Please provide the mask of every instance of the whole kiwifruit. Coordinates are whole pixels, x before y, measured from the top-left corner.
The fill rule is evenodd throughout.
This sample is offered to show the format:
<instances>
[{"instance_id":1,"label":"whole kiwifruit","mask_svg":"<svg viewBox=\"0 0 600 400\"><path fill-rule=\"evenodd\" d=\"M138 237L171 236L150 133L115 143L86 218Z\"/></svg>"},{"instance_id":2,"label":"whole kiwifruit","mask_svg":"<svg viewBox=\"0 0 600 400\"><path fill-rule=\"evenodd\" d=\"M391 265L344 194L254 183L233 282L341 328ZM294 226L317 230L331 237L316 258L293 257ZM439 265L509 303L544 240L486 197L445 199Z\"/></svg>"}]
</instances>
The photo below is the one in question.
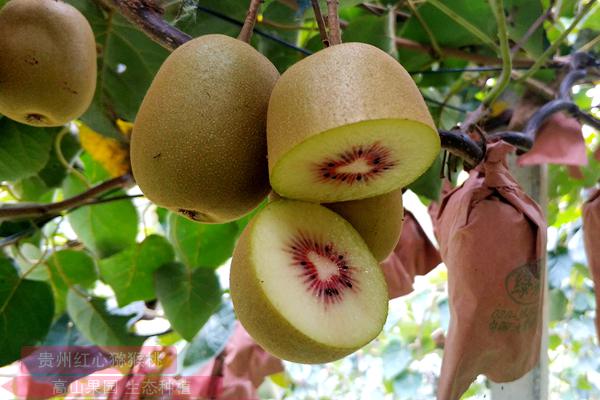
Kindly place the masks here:
<instances>
[{"instance_id":1,"label":"whole kiwifruit","mask_svg":"<svg viewBox=\"0 0 600 400\"><path fill-rule=\"evenodd\" d=\"M370 342L380 333L386 320L388 305L387 286L381 269L362 238L351 225L337 214L318 204L282 199L270 203L253 218L242 234L234 251L230 274L230 291L237 317L248 332L263 348L278 357L295 362L308 363L320 363L333 361L353 352Z\"/></svg>"},{"instance_id":2,"label":"whole kiwifruit","mask_svg":"<svg viewBox=\"0 0 600 400\"><path fill-rule=\"evenodd\" d=\"M196 221L218 223L236 219L252 210L263 200L269 190L266 150L266 116L269 98L279 74L271 62L247 43L222 35L211 34L193 39L175 50L166 60L155 77L143 101L134 125L131 144L131 164L136 181L145 195L156 204L168 208Z\"/></svg>"},{"instance_id":3,"label":"whole kiwifruit","mask_svg":"<svg viewBox=\"0 0 600 400\"><path fill-rule=\"evenodd\" d=\"M306 58L289 68L280 78L273 91L269 106L267 128L270 177L272 188L285 197L314 202L334 202L361 199L386 193L409 184L427 170L440 152L440 139L424 100L411 77L395 59L376 47L362 43L346 43L329 47Z\"/></svg>"},{"instance_id":4,"label":"whole kiwifruit","mask_svg":"<svg viewBox=\"0 0 600 400\"><path fill-rule=\"evenodd\" d=\"M71 5L55 0L10 0L0 11L0 113L15 121L34 126L59 126L79 117L87 110L93 98L96 84L96 45L94 35L89 23L81 13Z\"/></svg>"},{"instance_id":5,"label":"whole kiwifruit","mask_svg":"<svg viewBox=\"0 0 600 400\"><path fill-rule=\"evenodd\" d=\"M325 204L323 205L334 211L350 222L363 238L373 254L378 261L383 261L394 249L400 239L403 223L403 218L404 214L401 188L382 195L364 199Z\"/></svg>"}]
</instances>

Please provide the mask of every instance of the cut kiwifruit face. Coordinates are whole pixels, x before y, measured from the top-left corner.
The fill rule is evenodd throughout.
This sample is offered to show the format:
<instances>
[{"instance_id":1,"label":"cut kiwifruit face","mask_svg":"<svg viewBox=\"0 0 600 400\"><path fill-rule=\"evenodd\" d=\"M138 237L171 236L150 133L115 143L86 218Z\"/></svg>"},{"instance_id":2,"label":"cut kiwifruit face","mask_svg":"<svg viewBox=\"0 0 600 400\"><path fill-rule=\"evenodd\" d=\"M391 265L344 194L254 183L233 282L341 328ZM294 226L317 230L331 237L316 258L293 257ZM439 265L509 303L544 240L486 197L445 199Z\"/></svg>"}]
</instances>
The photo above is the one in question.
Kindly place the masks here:
<instances>
[{"instance_id":1,"label":"cut kiwifruit face","mask_svg":"<svg viewBox=\"0 0 600 400\"><path fill-rule=\"evenodd\" d=\"M143 101L135 122L131 144L131 164L136 181L145 195L156 204L170 209L194 221L210 223L221 223L239 218L259 205L269 191L268 173L266 157L266 114L271 91L280 74L269 60L248 44L224 35L206 35L192 40L176 49L163 64L153 81Z\"/></svg>"},{"instance_id":2,"label":"cut kiwifruit face","mask_svg":"<svg viewBox=\"0 0 600 400\"><path fill-rule=\"evenodd\" d=\"M24 124L43 127L62 125L82 115L91 103L95 91L97 66L96 44L93 31L85 17L74 7L61 1L49 0L11 0L0 11L0 113L11 119Z\"/></svg>"},{"instance_id":3,"label":"cut kiwifruit face","mask_svg":"<svg viewBox=\"0 0 600 400\"><path fill-rule=\"evenodd\" d=\"M330 47L306 58L288 69L280 78L274 89L270 100L267 123L270 180L273 188L284 197L316 202L335 202L372 197L408 185L426 171L440 151L440 140L426 105L412 78L397 61L376 47L361 43L347 43Z\"/></svg>"},{"instance_id":4,"label":"cut kiwifruit face","mask_svg":"<svg viewBox=\"0 0 600 400\"><path fill-rule=\"evenodd\" d=\"M404 214L401 189L397 189L391 192L371 198L342 202L325 204L323 205L334 211L351 223L365 241L376 259L382 262L392 252L400 239L403 223Z\"/></svg>"},{"instance_id":5,"label":"cut kiwifruit face","mask_svg":"<svg viewBox=\"0 0 600 400\"><path fill-rule=\"evenodd\" d=\"M237 316L250 335L265 349L280 358L300 363L320 363L333 361L353 352L374 339L382 329L387 315L388 293L383 274L364 241L349 223L335 213L320 205L290 200L278 200L268 204L246 227L234 252L230 276L230 290Z\"/></svg>"}]
</instances>

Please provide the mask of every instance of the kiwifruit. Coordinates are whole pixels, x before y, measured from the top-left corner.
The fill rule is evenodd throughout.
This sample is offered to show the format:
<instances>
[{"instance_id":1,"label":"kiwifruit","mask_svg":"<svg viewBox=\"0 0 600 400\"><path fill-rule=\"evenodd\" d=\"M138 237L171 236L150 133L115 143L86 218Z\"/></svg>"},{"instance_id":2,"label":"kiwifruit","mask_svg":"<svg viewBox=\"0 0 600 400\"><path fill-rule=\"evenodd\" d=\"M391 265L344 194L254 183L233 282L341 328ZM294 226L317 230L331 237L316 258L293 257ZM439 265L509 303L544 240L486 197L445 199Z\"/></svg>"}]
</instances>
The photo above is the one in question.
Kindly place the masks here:
<instances>
[{"instance_id":1,"label":"kiwifruit","mask_svg":"<svg viewBox=\"0 0 600 400\"><path fill-rule=\"evenodd\" d=\"M404 211L401 188L385 194L365 199L333 203L326 203L322 205L336 212L352 225L362 237L377 260L382 262L393 251L399 240L402 231ZM271 191L268 197L270 202L284 199L274 191Z\"/></svg>"},{"instance_id":2,"label":"kiwifruit","mask_svg":"<svg viewBox=\"0 0 600 400\"><path fill-rule=\"evenodd\" d=\"M336 212L349 222L357 230L368 246L375 258L380 262L386 259L389 254L393 251L399 240L403 224L403 214L402 189L397 189L393 191L382 195L364 199L334 203L323 204L328 208Z\"/></svg>"},{"instance_id":3,"label":"kiwifruit","mask_svg":"<svg viewBox=\"0 0 600 400\"><path fill-rule=\"evenodd\" d=\"M289 68L280 78L273 91L269 105L267 128L270 179L272 187L284 197L314 202L332 202L352 200L376 196L407 185L427 170L440 151L440 140L426 105L412 78L398 62L380 49L364 43L346 43L329 47L306 58Z\"/></svg>"},{"instance_id":4,"label":"kiwifruit","mask_svg":"<svg viewBox=\"0 0 600 400\"><path fill-rule=\"evenodd\" d=\"M242 234L234 252L230 274L230 290L237 317L252 337L265 349L276 356L291 361L305 363L321 363L336 360L355 351L375 338L382 330L387 314L388 294L384 277L377 262L360 236L352 226L337 214L321 205L292 200L281 199L270 203L254 217Z\"/></svg>"},{"instance_id":5,"label":"kiwifruit","mask_svg":"<svg viewBox=\"0 0 600 400\"><path fill-rule=\"evenodd\" d=\"M94 35L89 23L81 13L71 5L55 0L10 0L0 11L0 113L18 122L35 126L59 126L79 117L87 110L93 98L96 84L96 45Z\"/></svg>"},{"instance_id":6,"label":"kiwifruit","mask_svg":"<svg viewBox=\"0 0 600 400\"><path fill-rule=\"evenodd\" d=\"M155 203L199 222L224 222L238 218L255 208L267 194L269 189L266 155L266 115L269 97L279 74L271 62L247 43L223 35L213 34L196 38L177 48L163 64L154 79L143 101L134 125L131 144L131 161L134 176L143 193Z\"/></svg>"}]
</instances>

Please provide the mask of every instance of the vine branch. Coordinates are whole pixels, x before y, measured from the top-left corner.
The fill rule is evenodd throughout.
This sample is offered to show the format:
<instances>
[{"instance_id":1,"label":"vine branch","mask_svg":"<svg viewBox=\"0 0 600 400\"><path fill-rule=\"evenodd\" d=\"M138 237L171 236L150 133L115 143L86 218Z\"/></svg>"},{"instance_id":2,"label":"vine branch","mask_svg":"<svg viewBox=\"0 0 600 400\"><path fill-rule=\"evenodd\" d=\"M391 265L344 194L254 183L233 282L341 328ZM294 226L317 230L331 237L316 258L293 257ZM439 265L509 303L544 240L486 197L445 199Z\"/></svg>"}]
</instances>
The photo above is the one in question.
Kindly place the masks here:
<instances>
[{"instance_id":1,"label":"vine branch","mask_svg":"<svg viewBox=\"0 0 600 400\"><path fill-rule=\"evenodd\" d=\"M338 11L339 0L327 0L328 10L329 39L329 43L333 45L342 44L341 35L341 30L339 18Z\"/></svg>"},{"instance_id":2,"label":"vine branch","mask_svg":"<svg viewBox=\"0 0 600 400\"><path fill-rule=\"evenodd\" d=\"M122 15L133 24L137 26L153 40L169 50L173 50L188 41L192 39L192 37L167 23L163 18L163 10L155 4L153 0L103 0L111 7L117 9L121 15Z\"/></svg>"},{"instance_id":3,"label":"vine branch","mask_svg":"<svg viewBox=\"0 0 600 400\"><path fill-rule=\"evenodd\" d=\"M10 205L0 207L0 221L6 219L26 218L46 216L54 214L58 214L63 211L90 204L97 200L98 196L108 191L120 188L125 188L133 184L133 178L129 173L121 176L114 178L99 184L82 193L59 202L47 204L40 204Z\"/></svg>"},{"instance_id":4,"label":"vine branch","mask_svg":"<svg viewBox=\"0 0 600 400\"><path fill-rule=\"evenodd\" d=\"M238 39L249 44L251 39L256 21L259 9L264 0L250 0L250 4L240 33L238 36Z\"/></svg>"},{"instance_id":5,"label":"vine branch","mask_svg":"<svg viewBox=\"0 0 600 400\"><path fill-rule=\"evenodd\" d=\"M397 28L396 17L396 6L389 6L387 17L387 22L385 26L386 35L389 41L389 48L390 48L388 52L394 59L398 59L398 49L396 43L396 32Z\"/></svg>"},{"instance_id":6,"label":"vine branch","mask_svg":"<svg viewBox=\"0 0 600 400\"><path fill-rule=\"evenodd\" d=\"M323 17L318 0L311 0L313 10L318 27L321 39L324 47L329 47L329 39L327 31Z\"/></svg>"}]
</instances>

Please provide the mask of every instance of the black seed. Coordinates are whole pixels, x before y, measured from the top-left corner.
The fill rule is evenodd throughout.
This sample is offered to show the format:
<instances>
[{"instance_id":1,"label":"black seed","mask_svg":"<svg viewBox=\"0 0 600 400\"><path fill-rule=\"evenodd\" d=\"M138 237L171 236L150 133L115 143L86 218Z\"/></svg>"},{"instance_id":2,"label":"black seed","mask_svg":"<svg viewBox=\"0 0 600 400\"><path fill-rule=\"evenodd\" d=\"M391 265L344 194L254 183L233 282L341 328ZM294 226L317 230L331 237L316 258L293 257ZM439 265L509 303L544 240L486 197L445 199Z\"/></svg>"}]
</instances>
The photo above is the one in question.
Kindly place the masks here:
<instances>
[{"instance_id":1,"label":"black seed","mask_svg":"<svg viewBox=\"0 0 600 400\"><path fill-rule=\"evenodd\" d=\"M344 264L344 265L341 266L342 269L347 270L348 268L348 266Z\"/></svg>"},{"instance_id":2,"label":"black seed","mask_svg":"<svg viewBox=\"0 0 600 400\"><path fill-rule=\"evenodd\" d=\"M330 162L329 164L328 162L328 166L330 167L334 167L335 164Z\"/></svg>"},{"instance_id":3,"label":"black seed","mask_svg":"<svg viewBox=\"0 0 600 400\"><path fill-rule=\"evenodd\" d=\"M330 252L330 248L327 246L325 246L325 252L328 253Z\"/></svg>"},{"instance_id":4,"label":"black seed","mask_svg":"<svg viewBox=\"0 0 600 400\"><path fill-rule=\"evenodd\" d=\"M325 290L325 294L329 296L332 296L333 294L333 290L330 288L326 288Z\"/></svg>"},{"instance_id":5,"label":"black seed","mask_svg":"<svg viewBox=\"0 0 600 400\"><path fill-rule=\"evenodd\" d=\"M352 283L348 281L344 281L344 283L347 287L352 288Z\"/></svg>"},{"instance_id":6,"label":"black seed","mask_svg":"<svg viewBox=\"0 0 600 400\"><path fill-rule=\"evenodd\" d=\"M338 258L339 259L341 260L345 257L343 255L339 255Z\"/></svg>"},{"instance_id":7,"label":"black seed","mask_svg":"<svg viewBox=\"0 0 600 400\"><path fill-rule=\"evenodd\" d=\"M303 265L307 265L308 264L304 261L303 261L299 264Z\"/></svg>"},{"instance_id":8,"label":"black seed","mask_svg":"<svg viewBox=\"0 0 600 400\"><path fill-rule=\"evenodd\" d=\"M379 164L380 162L380 158L376 158L373 162L375 164Z\"/></svg>"},{"instance_id":9,"label":"black seed","mask_svg":"<svg viewBox=\"0 0 600 400\"><path fill-rule=\"evenodd\" d=\"M339 291L337 289L333 289L333 293L336 295L339 295Z\"/></svg>"},{"instance_id":10,"label":"black seed","mask_svg":"<svg viewBox=\"0 0 600 400\"><path fill-rule=\"evenodd\" d=\"M362 156L363 153L362 149L358 151L358 155L361 156Z\"/></svg>"},{"instance_id":11,"label":"black seed","mask_svg":"<svg viewBox=\"0 0 600 400\"><path fill-rule=\"evenodd\" d=\"M338 176L334 175L330 177L332 178L330 179L334 179L334 181L337 177Z\"/></svg>"},{"instance_id":12,"label":"black seed","mask_svg":"<svg viewBox=\"0 0 600 400\"><path fill-rule=\"evenodd\" d=\"M323 176L327 178L331 176L330 175L329 173L325 173Z\"/></svg>"},{"instance_id":13,"label":"black seed","mask_svg":"<svg viewBox=\"0 0 600 400\"><path fill-rule=\"evenodd\" d=\"M359 175L355 178L359 181L363 178L361 177L363 176Z\"/></svg>"},{"instance_id":14,"label":"black seed","mask_svg":"<svg viewBox=\"0 0 600 400\"><path fill-rule=\"evenodd\" d=\"M342 177L341 180L341 181L345 181L346 179L346 177Z\"/></svg>"}]
</instances>

